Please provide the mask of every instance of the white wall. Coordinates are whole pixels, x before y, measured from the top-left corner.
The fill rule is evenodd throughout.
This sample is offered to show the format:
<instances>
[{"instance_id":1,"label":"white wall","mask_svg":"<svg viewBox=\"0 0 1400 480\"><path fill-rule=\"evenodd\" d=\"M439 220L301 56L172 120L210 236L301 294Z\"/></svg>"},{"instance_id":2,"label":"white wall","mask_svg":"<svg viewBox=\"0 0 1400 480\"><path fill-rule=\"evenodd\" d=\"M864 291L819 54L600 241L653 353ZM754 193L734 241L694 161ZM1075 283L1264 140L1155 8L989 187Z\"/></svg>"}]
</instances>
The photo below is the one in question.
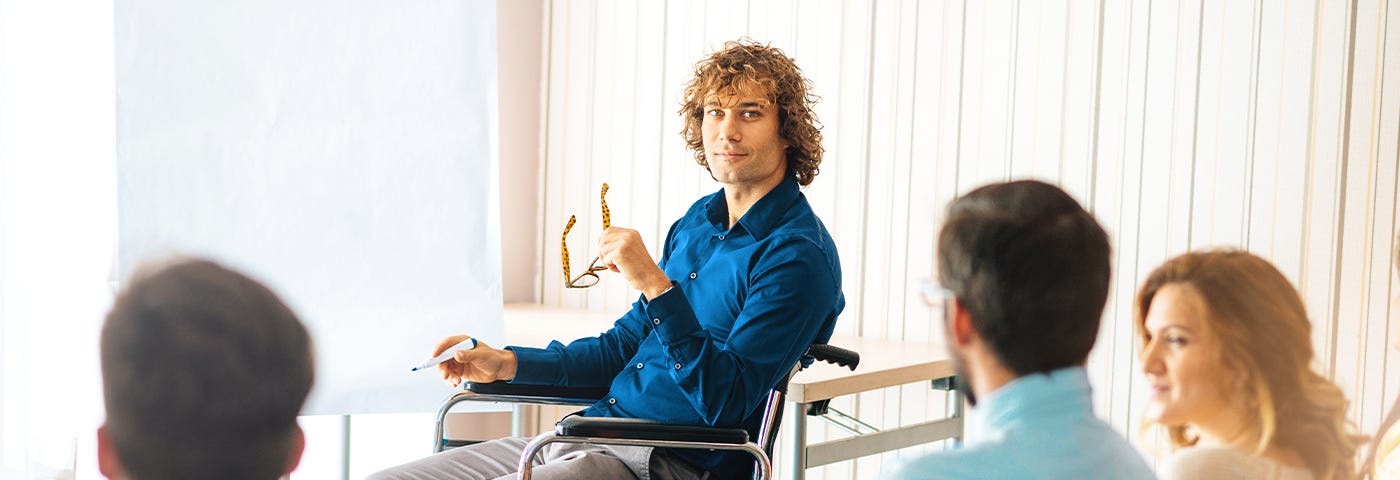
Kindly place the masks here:
<instances>
[{"instance_id":1,"label":"white wall","mask_svg":"<svg viewBox=\"0 0 1400 480\"><path fill-rule=\"evenodd\" d=\"M0 267L3 296L0 300L0 476L24 468L26 444L46 437L75 439L79 478L96 478L93 432L100 422L101 400L97 350L98 328L111 297L108 280L115 229L115 192L113 160L113 30L111 2L71 1L32 2L0 0L0 162L4 171L0 179Z\"/></svg>"},{"instance_id":2,"label":"white wall","mask_svg":"<svg viewBox=\"0 0 1400 480\"><path fill-rule=\"evenodd\" d=\"M543 0L497 1L498 87L499 95L501 215L502 257L502 281L505 303L533 301L535 286L539 281L539 246L533 240L538 233L538 224L533 220L539 217L540 154L542 150L540 126L543 101L541 94L543 54L542 41L545 18Z\"/></svg>"},{"instance_id":3,"label":"white wall","mask_svg":"<svg viewBox=\"0 0 1400 480\"><path fill-rule=\"evenodd\" d=\"M563 289L556 240L570 213L580 216L570 238L577 270L598 233L597 188L607 180L613 224L639 229L655 253L667 228L697 196L718 189L683 146L676 108L692 64L724 41L744 35L782 47L816 84L827 152L821 173L806 193L841 248L848 306L837 327L840 332L916 341L932 338L927 312L908 287L933 272L933 234L948 200L984 182L1031 176L1059 183L1093 210L1113 238L1116 274L1100 340L1090 362L1099 414L1136 438L1142 393L1131 330L1131 300L1142 276L1171 255L1206 246L1243 246L1272 260L1301 289L1312 313L1320 366L1353 398L1353 418L1366 430L1374 430L1390 400L1400 394L1400 367L1387 355L1400 110L1400 56L1386 49L1400 34L1387 23L1400 15L1381 0L1348 0L1223 2L1073 1L757 1L735 0L648 2L560 1L546 3L542 188L503 179L503 191L536 191L542 203L534 238L508 237L502 242L538 245L532 297L543 303L621 312L637 295L616 278L584 291ZM943 412L940 400L921 384L867 394L837 406L887 425ZM826 468L829 478L869 477L889 455Z\"/></svg>"}]
</instances>

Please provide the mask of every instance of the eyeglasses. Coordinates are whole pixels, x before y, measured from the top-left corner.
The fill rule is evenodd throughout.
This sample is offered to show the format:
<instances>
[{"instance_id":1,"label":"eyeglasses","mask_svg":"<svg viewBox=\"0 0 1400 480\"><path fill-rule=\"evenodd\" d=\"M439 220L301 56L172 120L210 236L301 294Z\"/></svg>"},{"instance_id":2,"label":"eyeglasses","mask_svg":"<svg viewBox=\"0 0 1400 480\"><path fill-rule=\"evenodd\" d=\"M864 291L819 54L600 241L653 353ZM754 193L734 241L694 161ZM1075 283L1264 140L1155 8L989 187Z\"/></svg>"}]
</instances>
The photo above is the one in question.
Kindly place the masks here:
<instances>
[{"instance_id":1,"label":"eyeglasses","mask_svg":"<svg viewBox=\"0 0 1400 480\"><path fill-rule=\"evenodd\" d=\"M939 321L945 321L951 317L953 313L954 303L956 298L953 292L945 288L935 280L931 279L925 279L920 282L917 288L920 296L925 303L930 306L936 315L941 315Z\"/></svg>"},{"instance_id":2,"label":"eyeglasses","mask_svg":"<svg viewBox=\"0 0 1400 480\"><path fill-rule=\"evenodd\" d=\"M563 272L566 280L565 287L570 288L587 288L596 285L601 279L595 272L607 270L606 266L597 265L600 260L596 256L585 272L576 277L572 277L571 270L571 265L567 243L567 236L576 222L576 216L571 215L561 235L561 252ZM610 211L607 205L605 197L609 187L607 183L603 183L600 196L603 224L605 230L610 227Z\"/></svg>"}]
</instances>

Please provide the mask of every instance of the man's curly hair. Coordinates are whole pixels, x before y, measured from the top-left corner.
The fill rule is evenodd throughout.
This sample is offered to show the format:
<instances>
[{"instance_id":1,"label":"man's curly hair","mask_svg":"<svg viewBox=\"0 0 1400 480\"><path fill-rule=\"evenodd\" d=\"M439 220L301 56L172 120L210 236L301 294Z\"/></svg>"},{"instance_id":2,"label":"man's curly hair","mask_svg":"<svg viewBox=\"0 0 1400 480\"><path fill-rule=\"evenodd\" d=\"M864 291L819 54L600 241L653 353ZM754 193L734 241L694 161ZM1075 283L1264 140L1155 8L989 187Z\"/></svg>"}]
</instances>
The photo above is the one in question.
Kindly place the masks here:
<instances>
[{"instance_id":1,"label":"man's curly hair","mask_svg":"<svg viewBox=\"0 0 1400 480\"><path fill-rule=\"evenodd\" d=\"M678 113L684 118L685 123L681 134L695 154L696 162L708 169L701 131L706 99L718 93L735 92L754 88L767 93L768 98L779 110L779 134L789 146L785 153L788 168L801 186L808 186L818 173L823 153L821 127L811 107L820 99L811 93L812 82L805 78L794 62L779 49L744 38L737 41L727 41L722 48L696 64L694 79L685 87L683 104Z\"/></svg>"}]
</instances>

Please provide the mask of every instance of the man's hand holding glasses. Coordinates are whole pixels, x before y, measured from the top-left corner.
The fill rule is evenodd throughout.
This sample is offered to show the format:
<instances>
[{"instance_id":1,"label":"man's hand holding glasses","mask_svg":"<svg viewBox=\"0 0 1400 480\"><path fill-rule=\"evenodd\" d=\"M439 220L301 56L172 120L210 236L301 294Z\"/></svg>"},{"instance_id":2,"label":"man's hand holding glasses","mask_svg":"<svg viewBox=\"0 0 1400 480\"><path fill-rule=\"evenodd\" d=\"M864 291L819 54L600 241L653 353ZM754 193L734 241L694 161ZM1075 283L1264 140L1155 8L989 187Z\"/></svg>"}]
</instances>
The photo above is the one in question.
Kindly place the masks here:
<instances>
[{"instance_id":1,"label":"man's hand holding glasses","mask_svg":"<svg viewBox=\"0 0 1400 480\"><path fill-rule=\"evenodd\" d=\"M602 187L601 199L604 230L598 241L598 255L589 266L587 270L576 277L572 276L567 245L567 236L577 219L572 215L566 226L561 241L561 254L566 288L587 288L595 285L601 280L596 272L606 270L621 273L631 287L642 292L649 300L663 293L671 287L671 281L659 267L648 251L639 233L635 230L610 226L610 211L607 206L605 197L609 187L605 182Z\"/></svg>"}]
</instances>

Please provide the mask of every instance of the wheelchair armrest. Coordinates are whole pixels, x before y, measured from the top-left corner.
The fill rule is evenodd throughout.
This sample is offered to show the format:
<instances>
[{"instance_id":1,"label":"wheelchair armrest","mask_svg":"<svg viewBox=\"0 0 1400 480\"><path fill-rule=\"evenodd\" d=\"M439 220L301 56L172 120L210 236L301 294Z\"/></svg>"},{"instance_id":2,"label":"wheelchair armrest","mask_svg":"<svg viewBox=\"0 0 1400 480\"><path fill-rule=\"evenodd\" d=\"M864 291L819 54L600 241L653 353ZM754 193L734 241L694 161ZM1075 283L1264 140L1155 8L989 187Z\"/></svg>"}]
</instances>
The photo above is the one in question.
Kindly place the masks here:
<instances>
[{"instance_id":1,"label":"wheelchair armrest","mask_svg":"<svg viewBox=\"0 0 1400 480\"><path fill-rule=\"evenodd\" d=\"M853 371L857 368L860 360L859 353L836 346L825 344L812 344L809 348L807 355L817 360L823 361L841 366L847 367Z\"/></svg>"},{"instance_id":2,"label":"wheelchair armrest","mask_svg":"<svg viewBox=\"0 0 1400 480\"><path fill-rule=\"evenodd\" d=\"M647 440L661 440L742 445L748 442L748 432L741 428L730 428L689 425L669 424L651 420L629 418L587 417L574 415L565 418L556 424L556 434L561 436Z\"/></svg>"},{"instance_id":3,"label":"wheelchair armrest","mask_svg":"<svg viewBox=\"0 0 1400 480\"><path fill-rule=\"evenodd\" d=\"M521 397L522 403L534 398L542 398L573 401L577 403L589 404L598 401L608 393L608 389L601 387L564 387L547 385L514 384L502 381L486 383L465 382L464 389L477 394L498 397Z\"/></svg>"}]
</instances>

